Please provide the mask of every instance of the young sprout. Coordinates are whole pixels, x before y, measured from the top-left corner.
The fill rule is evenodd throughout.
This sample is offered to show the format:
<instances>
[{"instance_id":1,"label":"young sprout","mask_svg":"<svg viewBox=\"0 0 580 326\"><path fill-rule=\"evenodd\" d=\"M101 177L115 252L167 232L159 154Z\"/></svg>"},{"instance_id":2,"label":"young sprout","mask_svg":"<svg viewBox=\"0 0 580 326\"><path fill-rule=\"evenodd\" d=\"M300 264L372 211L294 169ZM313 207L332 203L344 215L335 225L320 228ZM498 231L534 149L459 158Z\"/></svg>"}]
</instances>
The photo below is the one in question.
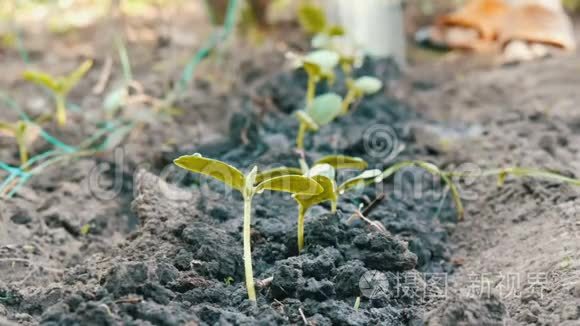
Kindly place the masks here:
<instances>
[{"instance_id":1,"label":"young sprout","mask_svg":"<svg viewBox=\"0 0 580 326\"><path fill-rule=\"evenodd\" d=\"M301 194L296 194L293 196L297 203L299 211L298 213L297 234L298 249L300 253L304 246L304 222L307 211L313 206L321 203L327 201L334 203L338 201L338 197L335 180L335 170L329 164L322 164L318 165L315 165L306 175L316 181L324 190L320 193L315 195Z\"/></svg>"},{"instance_id":2,"label":"young sprout","mask_svg":"<svg viewBox=\"0 0 580 326\"><path fill-rule=\"evenodd\" d=\"M314 99L311 105L309 105L303 110L296 112L296 116L300 123L296 141L297 149L304 150L304 138L307 131L316 132L322 126L329 124L333 120L340 114L342 100L341 96L335 93L328 93L319 96Z\"/></svg>"},{"instance_id":3,"label":"young sprout","mask_svg":"<svg viewBox=\"0 0 580 326\"><path fill-rule=\"evenodd\" d=\"M74 88L90 69L93 63L92 60L87 60L74 71L67 76L59 77L55 77L45 73L36 71L25 71L23 75L24 79L46 88L51 92L55 100L56 108L55 119L60 126L65 126L67 118L66 105L66 100L69 93Z\"/></svg>"},{"instance_id":4,"label":"young sprout","mask_svg":"<svg viewBox=\"0 0 580 326\"><path fill-rule=\"evenodd\" d=\"M352 73L353 67L362 61L362 56L358 50L353 45L351 41L345 39L346 32L343 27L336 25L329 25L324 11L320 8L311 4L306 3L299 10L298 16L300 24L305 31L313 35L311 42L311 46L316 49L325 49L339 53L339 63L348 81Z\"/></svg>"},{"instance_id":5,"label":"young sprout","mask_svg":"<svg viewBox=\"0 0 580 326\"><path fill-rule=\"evenodd\" d=\"M360 99L366 95L371 95L379 91L383 87L382 82L378 79L374 77L367 76L363 76L355 80L347 80L347 85L348 91L346 96L342 104L341 116L347 114L349 109L350 105Z\"/></svg>"},{"instance_id":6,"label":"young sprout","mask_svg":"<svg viewBox=\"0 0 580 326\"><path fill-rule=\"evenodd\" d=\"M371 179L375 178L381 174L381 170L375 170L365 171L356 177L349 179L339 186L336 183L336 171L343 169L351 169L362 170L366 169L368 165L364 160L354 157L339 155L333 155L320 158L311 169L306 166L307 171L304 176L310 177L323 187L323 191L318 194L296 194L292 197L297 201L299 210L298 215L297 232L298 250L302 251L304 244L304 222L307 211L314 206L327 201L331 203L331 209L333 213L336 212L339 195L358 186L363 185ZM288 174L297 175L303 172L297 168L277 168L260 173L257 179L273 175L281 175Z\"/></svg>"},{"instance_id":7,"label":"young sprout","mask_svg":"<svg viewBox=\"0 0 580 326\"><path fill-rule=\"evenodd\" d=\"M346 35L343 27L336 25L330 25L324 12L320 7L307 3L306 3L300 7L298 13L298 19L301 26L307 33L313 35L312 44L313 48L330 48L333 38Z\"/></svg>"},{"instance_id":8,"label":"young sprout","mask_svg":"<svg viewBox=\"0 0 580 326\"><path fill-rule=\"evenodd\" d=\"M291 193L297 195L316 195L322 192L323 188L315 181L310 178L298 175L287 175L275 176L262 174L258 179L258 170L255 166L246 176L234 167L220 161L202 157L200 154L179 157L174 162L177 166L195 173L206 175L218 180L241 193L244 199L243 232L243 253L246 284L249 300L255 303L256 297L253 276L253 272L251 256L251 216L252 208L251 206L254 195L259 194L266 190L285 192ZM259 183L255 182L260 179Z\"/></svg>"},{"instance_id":9,"label":"young sprout","mask_svg":"<svg viewBox=\"0 0 580 326\"><path fill-rule=\"evenodd\" d=\"M348 84L348 82L352 81L352 73L355 65L357 65L357 56L355 55L346 55L342 53L340 53L339 66L340 64L341 69L345 75L347 84Z\"/></svg>"},{"instance_id":10,"label":"young sprout","mask_svg":"<svg viewBox=\"0 0 580 326\"><path fill-rule=\"evenodd\" d=\"M25 166L28 161L29 157L28 152L28 147L37 139L40 134L40 130L41 130L39 126L30 122L23 121L19 121L14 124L5 123L0 121L0 135L2 135L10 137L15 138L19 149L20 160L21 166Z\"/></svg>"},{"instance_id":11,"label":"young sprout","mask_svg":"<svg viewBox=\"0 0 580 326\"><path fill-rule=\"evenodd\" d=\"M340 59L339 55L336 52L327 50L317 50L306 55L302 60L302 66L308 75L308 79L306 99L307 106L311 105L316 95L316 87L319 82L324 79L328 80L332 84L335 78L334 69L338 64Z\"/></svg>"},{"instance_id":12,"label":"young sprout","mask_svg":"<svg viewBox=\"0 0 580 326\"><path fill-rule=\"evenodd\" d=\"M359 175L346 181L339 186L337 186L335 179L336 172L335 168L326 163L314 165L310 170L307 175L321 185L325 189L322 193L315 195L305 195L301 194L292 196L297 202L299 207L298 224L298 248L300 253L304 246L304 222L305 216L308 210L315 205L328 201L331 203L331 211L334 213L337 209L337 204L339 196L343 194L347 191L358 187L367 185L371 181L378 177L382 172L379 170L368 170L363 172Z\"/></svg>"}]
</instances>

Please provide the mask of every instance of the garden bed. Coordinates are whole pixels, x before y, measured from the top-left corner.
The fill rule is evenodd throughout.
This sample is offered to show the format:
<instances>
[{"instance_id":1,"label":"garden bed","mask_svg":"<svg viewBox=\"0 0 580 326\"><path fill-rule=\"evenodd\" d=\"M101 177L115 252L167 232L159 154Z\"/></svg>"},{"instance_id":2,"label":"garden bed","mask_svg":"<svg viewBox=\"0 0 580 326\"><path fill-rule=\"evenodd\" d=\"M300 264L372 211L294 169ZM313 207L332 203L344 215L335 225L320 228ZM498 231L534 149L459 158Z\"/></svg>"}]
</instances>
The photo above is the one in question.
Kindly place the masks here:
<instances>
[{"instance_id":1,"label":"garden bed","mask_svg":"<svg viewBox=\"0 0 580 326\"><path fill-rule=\"evenodd\" d=\"M256 92L273 103L274 111L262 113L249 98L239 100L242 109L232 115L228 137L192 146L184 138L161 152L147 151L147 170L141 165L139 153L151 142L158 144L163 141L153 135L130 146L120 161L113 155L85 159L74 163L65 170L55 168L32 180L17 198L6 200L1 214L12 227L5 229L6 237L19 244L3 247L3 265L13 278L2 287L6 317L20 322L77 323L151 322L161 324L180 324L188 320L212 324L223 320L236 324L273 323L300 323L304 318L318 324L365 324L386 321L393 324L408 324L421 319L426 307L437 302L442 280L431 277L452 271L448 246L449 229L456 223L456 214L449 198L441 195L445 188L434 182L418 197L411 196L414 178L426 172L409 169L409 182L402 181L398 190L390 183L345 196L340 200L338 213L332 215L326 205L310 211L306 225L306 248L299 256L296 245L296 204L286 195L269 194L255 200L252 236L255 278L263 283L256 308L247 301L243 282L241 246L241 199L237 195L222 196L224 189L212 183L207 184L191 174L180 180L181 189L168 192L174 185L177 172L167 168L178 155L198 152L243 168L256 164L261 168L279 165L296 166L298 157L292 148L298 122L290 114L301 107L305 79L301 72L279 72L259 86ZM384 169L397 160L419 157L438 159L413 142L407 125L420 118L403 104L382 93L363 100L353 113L307 139L309 160L330 154L343 153L363 158L373 167ZM374 200L378 203L367 218L382 222L389 233L384 234L361 222L345 224L361 204L367 205ZM369 62L359 73L372 73L387 82L399 76L397 70L390 62ZM385 293L361 292L361 286L369 276L368 285ZM113 197L107 190L120 182L121 186ZM108 164L113 169L99 170L97 163ZM187 121L182 121L178 128L188 129ZM358 312L354 307L358 296L361 300ZM143 131L146 136L156 127Z\"/></svg>"},{"instance_id":2,"label":"garden bed","mask_svg":"<svg viewBox=\"0 0 580 326\"><path fill-rule=\"evenodd\" d=\"M14 197L0 200L0 324L93 325L274 325L424 325L577 324L580 287L577 282L577 190L554 182L509 179L501 190L482 178L461 187L472 196L467 198L465 220L460 220L446 185L419 168L409 168L378 185L341 195L336 214L327 203L310 209L305 228L306 247L298 253L296 223L298 208L291 195L267 192L253 199L252 254L258 297L256 306L247 299L242 252L242 196L209 179L179 170L172 162L179 156L197 153L226 162L247 172L256 164L261 170L282 166L298 167L299 154L294 150L298 124L293 113L302 109L307 79L303 71L283 70L284 51L244 51L213 59L214 68L227 61L224 75L205 69L177 104L187 114L148 123L136 128L114 149L52 166L30 180ZM465 166L483 169L515 165L551 169L577 178L578 114L574 111L580 80L568 74L579 65L576 58L554 58L534 64L511 67L479 67L458 73L456 61L449 66L417 67L402 74L392 62L367 60L355 74L376 76L386 85L384 90L361 100L350 113L306 138L306 159L310 162L334 153L361 157L373 168L382 170L405 160L426 160L450 171ZM77 144L100 130L102 95L90 94L106 62L97 57L95 68L70 96L77 105L66 128L46 128L65 144ZM36 117L53 104L33 86L17 80L10 83L10 96L28 113ZM166 88L144 62L135 71L136 79L143 80L147 94L161 98ZM17 165L18 149L8 144L0 150L0 160ZM14 120L19 116L7 106L0 106L1 119ZM381 222L387 232L355 217L361 207L369 221ZM47 141L39 141L30 151L37 154L52 148ZM340 79L331 90L345 94L344 83ZM121 71L114 71L111 80L122 80ZM348 170L340 179L357 174Z\"/></svg>"}]
</instances>

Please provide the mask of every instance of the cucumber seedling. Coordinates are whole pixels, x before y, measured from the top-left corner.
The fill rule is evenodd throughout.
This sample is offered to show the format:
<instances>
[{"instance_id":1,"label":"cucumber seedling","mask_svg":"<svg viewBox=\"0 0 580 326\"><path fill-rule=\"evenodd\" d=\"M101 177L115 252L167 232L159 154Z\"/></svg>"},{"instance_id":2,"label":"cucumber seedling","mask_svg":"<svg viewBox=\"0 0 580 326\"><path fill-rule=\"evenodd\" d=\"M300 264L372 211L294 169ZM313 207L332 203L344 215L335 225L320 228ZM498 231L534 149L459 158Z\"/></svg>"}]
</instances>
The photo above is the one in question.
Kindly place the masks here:
<instances>
[{"instance_id":1,"label":"cucumber seedling","mask_svg":"<svg viewBox=\"0 0 580 326\"><path fill-rule=\"evenodd\" d=\"M306 104L307 106L311 105L316 95L316 87L319 82L326 79L331 85L335 79L334 68L339 64L340 57L336 52L327 50L317 50L308 54L301 59L301 64L308 76L306 98Z\"/></svg>"},{"instance_id":2,"label":"cucumber seedling","mask_svg":"<svg viewBox=\"0 0 580 326\"><path fill-rule=\"evenodd\" d=\"M0 120L0 135L2 135L13 138L15 139L18 146L20 158L20 162L21 166L25 166L29 159L29 154L28 147L39 137L40 133L40 127L34 123L23 121L19 121L13 124L2 122Z\"/></svg>"},{"instance_id":3,"label":"cucumber seedling","mask_svg":"<svg viewBox=\"0 0 580 326\"><path fill-rule=\"evenodd\" d=\"M371 95L377 93L381 89L383 85L381 81L374 77L367 76L363 76L355 80L348 79L346 83L348 91L342 104L341 116L347 114L352 103L356 102L366 95Z\"/></svg>"},{"instance_id":4,"label":"cucumber seedling","mask_svg":"<svg viewBox=\"0 0 580 326\"><path fill-rule=\"evenodd\" d=\"M316 195L322 192L323 188L313 179L299 175L288 175L272 176L262 175L257 184L258 176L258 170L256 166L246 175L234 167L223 162L203 157L199 154L178 157L174 162L178 166L192 172L209 176L222 182L242 194L244 202L243 229L243 253L246 285L249 301L256 302L256 296L254 284L251 251L251 228L252 200L255 195L261 193L266 190L286 192L298 195Z\"/></svg>"},{"instance_id":5,"label":"cucumber seedling","mask_svg":"<svg viewBox=\"0 0 580 326\"><path fill-rule=\"evenodd\" d=\"M333 39L337 37L345 36L345 31L342 26L329 24L328 20L323 10L319 7L307 2L300 7L298 13L298 20L302 28L309 34L313 36L311 44L315 48L331 48Z\"/></svg>"},{"instance_id":6,"label":"cucumber seedling","mask_svg":"<svg viewBox=\"0 0 580 326\"><path fill-rule=\"evenodd\" d=\"M314 132L318 131L320 127L328 124L334 120L341 112L342 102L342 97L335 93L328 93L316 97L312 102L311 105L307 105L305 109L296 112L296 116L299 122L299 128L296 140L296 145L299 150L304 150L304 139L307 132Z\"/></svg>"},{"instance_id":7,"label":"cucumber seedling","mask_svg":"<svg viewBox=\"0 0 580 326\"><path fill-rule=\"evenodd\" d=\"M357 176L347 180L337 187L336 176L338 170L345 169L365 170L369 165L362 159L354 157L339 155L330 155L322 158L315 162L314 166L311 168L306 167L307 171L303 174L315 181L324 189L320 194L294 194L293 197L296 201L298 205L297 232L298 250L302 251L304 244L304 225L305 217L309 209L314 206L326 202L331 202L331 212L336 212L338 200L339 196L349 190L361 185L366 185L366 182L377 177L381 174L381 170L368 170L363 172ZM276 175L299 175L303 173L303 170L298 168L287 168L283 167L265 171L258 175L257 179L261 180Z\"/></svg>"},{"instance_id":8,"label":"cucumber seedling","mask_svg":"<svg viewBox=\"0 0 580 326\"><path fill-rule=\"evenodd\" d=\"M351 79L352 72L354 66L358 66L362 61L362 53L351 42L345 39L346 32L342 26L329 24L326 16L324 12L320 7L307 3L299 8L298 16L301 27L308 33L313 36L311 40L311 46L315 49L324 49L336 52L339 56L339 64L347 80Z\"/></svg>"},{"instance_id":9,"label":"cucumber seedling","mask_svg":"<svg viewBox=\"0 0 580 326\"><path fill-rule=\"evenodd\" d=\"M44 87L50 91L55 101L56 109L54 119L61 127L66 125L67 117L66 105L67 97L71 90L75 87L91 68L93 63L92 60L88 60L83 63L75 70L67 76L58 77L52 76L46 73L37 71L25 71L23 75L23 79Z\"/></svg>"},{"instance_id":10,"label":"cucumber seedling","mask_svg":"<svg viewBox=\"0 0 580 326\"><path fill-rule=\"evenodd\" d=\"M373 180L381 174L381 170L368 170L353 178L349 179L338 186L335 180L336 170L331 166L327 164L317 164L307 174L325 189L322 193L315 195L308 195L298 194L293 196L297 202L299 210L298 216L297 235L298 247L299 253L304 247L305 242L304 237L304 225L305 217L309 209L314 206L326 202L331 202L331 212L336 212L339 196L345 193L349 190L361 185L365 185L369 180Z\"/></svg>"}]
</instances>

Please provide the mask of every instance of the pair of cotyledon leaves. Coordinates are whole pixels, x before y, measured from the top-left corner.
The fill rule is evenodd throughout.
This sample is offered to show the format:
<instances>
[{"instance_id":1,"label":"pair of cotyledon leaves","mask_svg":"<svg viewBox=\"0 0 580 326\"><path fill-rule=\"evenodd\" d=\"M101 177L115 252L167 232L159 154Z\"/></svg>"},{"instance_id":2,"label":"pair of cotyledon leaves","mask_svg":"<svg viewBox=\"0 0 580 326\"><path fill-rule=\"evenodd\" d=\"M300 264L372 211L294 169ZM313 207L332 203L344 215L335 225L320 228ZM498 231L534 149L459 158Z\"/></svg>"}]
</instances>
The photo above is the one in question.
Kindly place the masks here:
<instances>
[{"instance_id":1,"label":"pair of cotyledon leaves","mask_svg":"<svg viewBox=\"0 0 580 326\"><path fill-rule=\"evenodd\" d=\"M342 96L332 92L317 96L310 105L303 110L297 112L298 119L305 124L312 130L316 130L321 126L326 125L335 119L342 111ZM311 78L321 78L326 76L333 75L332 71L339 61L339 55L333 51L323 50L319 50L306 55L303 60L303 66ZM357 79L348 84L348 87L354 90L357 94L364 95L369 95L377 92L382 86L382 82L374 77L365 76Z\"/></svg>"},{"instance_id":2,"label":"pair of cotyledon leaves","mask_svg":"<svg viewBox=\"0 0 580 326\"><path fill-rule=\"evenodd\" d=\"M73 87L75 87L91 68L93 64L93 60L87 60L81 64L78 68L71 73L65 76L59 77L52 76L43 72L29 70L24 72L23 77L26 80L45 87L56 94L63 95L68 94Z\"/></svg>"},{"instance_id":3,"label":"pair of cotyledon leaves","mask_svg":"<svg viewBox=\"0 0 580 326\"><path fill-rule=\"evenodd\" d=\"M22 141L23 145L28 146L32 144L39 137L41 130L40 126L32 122L23 121L19 121L15 123L8 123L0 121L0 135L13 138L19 139L19 141Z\"/></svg>"},{"instance_id":4,"label":"pair of cotyledon leaves","mask_svg":"<svg viewBox=\"0 0 580 326\"><path fill-rule=\"evenodd\" d=\"M325 157L317 161L315 165L304 175L300 169L283 167L264 171L258 174L256 167L246 176L235 167L220 161L203 157L199 154L180 157L174 161L176 165L187 170L212 177L239 191L243 194L251 195L267 190L287 192L294 194L294 198L304 207L307 208L325 201L336 201L339 194L357 186L365 184L381 176L381 170L368 170L353 178L349 179L337 187L335 181L335 174L337 169L355 169L364 170L368 165L363 159L339 155Z\"/></svg>"}]
</instances>

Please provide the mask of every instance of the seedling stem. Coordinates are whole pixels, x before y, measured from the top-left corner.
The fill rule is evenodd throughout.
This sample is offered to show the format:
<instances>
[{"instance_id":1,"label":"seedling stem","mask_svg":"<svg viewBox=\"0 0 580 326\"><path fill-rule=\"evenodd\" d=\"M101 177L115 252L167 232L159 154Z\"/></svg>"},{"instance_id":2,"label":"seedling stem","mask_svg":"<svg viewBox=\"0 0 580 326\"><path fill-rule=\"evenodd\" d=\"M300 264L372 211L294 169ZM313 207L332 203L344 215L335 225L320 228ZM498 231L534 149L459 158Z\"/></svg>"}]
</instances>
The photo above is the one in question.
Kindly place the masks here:
<instances>
[{"instance_id":1,"label":"seedling stem","mask_svg":"<svg viewBox=\"0 0 580 326\"><path fill-rule=\"evenodd\" d=\"M253 272L251 252L251 215L252 209L251 204L253 195L244 195L244 209L243 232L243 256L245 273L245 277L246 285L248 293L248 297L250 301L256 301L256 295L253 276Z\"/></svg>"},{"instance_id":2,"label":"seedling stem","mask_svg":"<svg viewBox=\"0 0 580 326\"><path fill-rule=\"evenodd\" d=\"M59 94L55 94L56 108L56 118L58 125L62 127L66 125L67 116L66 107L66 102L65 97L64 97Z\"/></svg>"}]
</instances>

